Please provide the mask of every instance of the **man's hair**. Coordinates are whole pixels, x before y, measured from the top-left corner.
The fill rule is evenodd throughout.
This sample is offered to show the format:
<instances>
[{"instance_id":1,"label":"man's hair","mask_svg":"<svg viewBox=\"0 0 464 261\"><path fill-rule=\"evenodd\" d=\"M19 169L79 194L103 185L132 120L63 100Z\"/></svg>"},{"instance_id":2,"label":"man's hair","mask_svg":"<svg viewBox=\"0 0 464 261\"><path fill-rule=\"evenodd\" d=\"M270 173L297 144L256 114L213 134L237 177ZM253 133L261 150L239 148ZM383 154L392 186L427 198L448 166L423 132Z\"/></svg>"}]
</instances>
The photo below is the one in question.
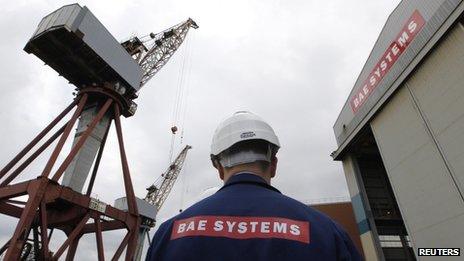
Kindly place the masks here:
<instances>
[{"instance_id":1,"label":"man's hair","mask_svg":"<svg viewBox=\"0 0 464 261\"><path fill-rule=\"evenodd\" d=\"M241 164L244 165L258 165L262 172L263 170L263 172L267 171L270 166L270 163L266 161L260 161L262 160L258 161L257 161L249 163ZM223 167L227 170L229 170L237 166L233 166L231 167Z\"/></svg>"},{"instance_id":2,"label":"man's hair","mask_svg":"<svg viewBox=\"0 0 464 261\"><path fill-rule=\"evenodd\" d=\"M275 157L277 150L276 146L264 140L257 139L259 140L247 140L239 142L235 144L226 150L220 153L218 156L219 159L224 158L242 151L249 151L251 150L258 153L265 155L270 153L270 160ZM256 160L258 161L248 163L244 163L243 165L250 164L258 164L262 171L266 171L270 166L270 162L263 160ZM234 167L224 167L227 169L230 169Z\"/></svg>"}]
</instances>

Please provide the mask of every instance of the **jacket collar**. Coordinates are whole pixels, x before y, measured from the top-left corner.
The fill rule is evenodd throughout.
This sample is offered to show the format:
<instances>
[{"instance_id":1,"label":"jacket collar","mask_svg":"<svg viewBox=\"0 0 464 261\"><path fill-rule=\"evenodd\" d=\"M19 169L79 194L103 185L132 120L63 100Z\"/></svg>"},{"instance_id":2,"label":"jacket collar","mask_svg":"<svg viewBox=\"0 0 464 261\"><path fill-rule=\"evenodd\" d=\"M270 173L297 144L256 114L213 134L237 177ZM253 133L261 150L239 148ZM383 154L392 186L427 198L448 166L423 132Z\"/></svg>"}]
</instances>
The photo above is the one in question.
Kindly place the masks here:
<instances>
[{"instance_id":1,"label":"jacket collar","mask_svg":"<svg viewBox=\"0 0 464 261\"><path fill-rule=\"evenodd\" d=\"M235 174L231 177L228 180L224 185L219 191L222 190L227 187L238 184L250 184L259 186L281 193L280 191L267 183L264 179L257 175L253 174L249 172L242 172Z\"/></svg>"}]
</instances>

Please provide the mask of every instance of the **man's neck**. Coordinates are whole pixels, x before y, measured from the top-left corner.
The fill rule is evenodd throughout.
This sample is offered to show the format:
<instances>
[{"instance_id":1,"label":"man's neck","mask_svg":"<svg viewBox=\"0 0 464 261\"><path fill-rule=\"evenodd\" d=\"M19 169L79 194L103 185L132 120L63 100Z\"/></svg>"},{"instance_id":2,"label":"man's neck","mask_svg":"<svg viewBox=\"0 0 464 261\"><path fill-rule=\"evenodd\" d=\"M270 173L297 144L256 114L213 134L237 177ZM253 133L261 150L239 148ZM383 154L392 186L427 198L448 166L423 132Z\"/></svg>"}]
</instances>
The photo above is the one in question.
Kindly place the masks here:
<instances>
[{"instance_id":1,"label":"man's neck","mask_svg":"<svg viewBox=\"0 0 464 261\"><path fill-rule=\"evenodd\" d=\"M252 170L239 170L241 171L237 171L226 173L224 180L224 183L226 183L229 178L236 175L246 174L250 174L255 175L262 178L263 179L270 185L271 184L270 177L261 172Z\"/></svg>"}]
</instances>

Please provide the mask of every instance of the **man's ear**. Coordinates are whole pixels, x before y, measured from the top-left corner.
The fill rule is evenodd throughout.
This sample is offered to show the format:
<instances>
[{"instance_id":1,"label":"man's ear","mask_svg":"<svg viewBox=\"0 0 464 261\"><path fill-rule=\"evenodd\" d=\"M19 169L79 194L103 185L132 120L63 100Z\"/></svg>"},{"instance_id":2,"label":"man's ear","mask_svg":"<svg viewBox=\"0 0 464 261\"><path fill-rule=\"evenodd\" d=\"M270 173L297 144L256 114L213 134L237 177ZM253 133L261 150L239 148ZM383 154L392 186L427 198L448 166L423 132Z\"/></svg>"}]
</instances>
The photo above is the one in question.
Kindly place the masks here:
<instances>
[{"instance_id":1,"label":"man's ear","mask_svg":"<svg viewBox=\"0 0 464 261\"><path fill-rule=\"evenodd\" d=\"M273 156L271 161L270 164L270 170L271 178L275 177L276 173L277 164L278 160L276 156Z\"/></svg>"},{"instance_id":2,"label":"man's ear","mask_svg":"<svg viewBox=\"0 0 464 261\"><path fill-rule=\"evenodd\" d=\"M214 160L213 164L216 169L218 170L219 176L221 180L224 180L224 169L220 164L218 160L216 160L218 159Z\"/></svg>"}]
</instances>

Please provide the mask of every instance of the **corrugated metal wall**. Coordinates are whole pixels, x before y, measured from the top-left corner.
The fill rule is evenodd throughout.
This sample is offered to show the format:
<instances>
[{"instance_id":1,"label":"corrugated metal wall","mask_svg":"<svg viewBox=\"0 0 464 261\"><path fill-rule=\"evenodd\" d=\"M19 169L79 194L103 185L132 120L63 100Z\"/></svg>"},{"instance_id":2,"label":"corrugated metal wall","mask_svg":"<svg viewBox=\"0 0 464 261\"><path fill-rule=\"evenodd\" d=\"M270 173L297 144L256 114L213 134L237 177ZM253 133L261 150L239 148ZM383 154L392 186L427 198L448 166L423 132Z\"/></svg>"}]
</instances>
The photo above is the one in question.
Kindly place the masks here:
<instances>
[{"instance_id":1,"label":"corrugated metal wall","mask_svg":"<svg viewBox=\"0 0 464 261\"><path fill-rule=\"evenodd\" d=\"M464 29L459 23L447 35L443 40L432 52L376 117L370 123L382 156L385 166L415 251L420 247L462 247L464 240L464 201L463 194L464 172ZM460 258L445 257L446 260L460 260ZM436 257L432 260L441 260Z\"/></svg>"},{"instance_id":2,"label":"corrugated metal wall","mask_svg":"<svg viewBox=\"0 0 464 261\"><path fill-rule=\"evenodd\" d=\"M50 28L64 25L70 32L73 23L78 15L82 8L77 4L67 5L62 7L54 12L53 12L42 19L33 35L35 36L39 35Z\"/></svg>"}]
</instances>

